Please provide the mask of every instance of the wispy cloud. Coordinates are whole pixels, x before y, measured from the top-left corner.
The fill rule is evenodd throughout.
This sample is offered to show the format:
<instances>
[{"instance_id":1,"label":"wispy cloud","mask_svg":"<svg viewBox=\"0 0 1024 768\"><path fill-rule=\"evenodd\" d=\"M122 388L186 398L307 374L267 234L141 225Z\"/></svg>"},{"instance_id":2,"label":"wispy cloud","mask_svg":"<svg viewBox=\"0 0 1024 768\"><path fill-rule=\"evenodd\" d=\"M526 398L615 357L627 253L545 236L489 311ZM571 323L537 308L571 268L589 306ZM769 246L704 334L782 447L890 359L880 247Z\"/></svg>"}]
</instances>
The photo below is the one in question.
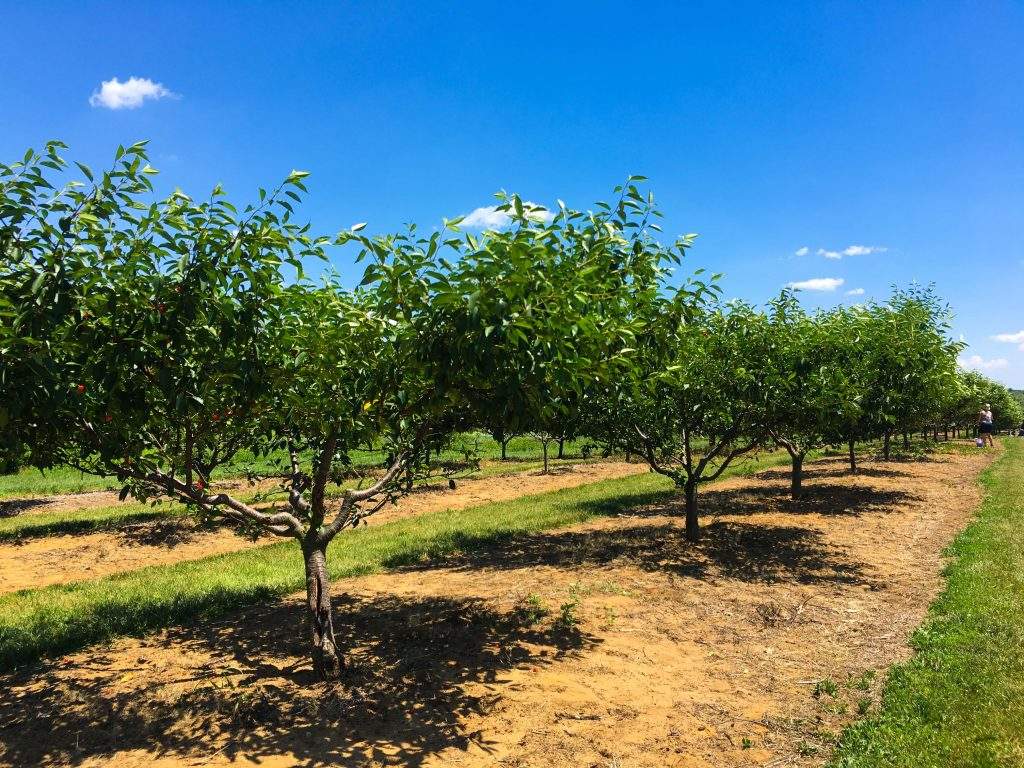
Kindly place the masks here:
<instances>
[{"instance_id":1,"label":"wispy cloud","mask_svg":"<svg viewBox=\"0 0 1024 768\"><path fill-rule=\"evenodd\" d=\"M113 110L138 108L147 100L158 100L164 98L178 98L178 94L173 93L162 84L153 81L148 78L129 77L125 82L120 82L116 76L110 80L102 82L99 89L93 93L89 100L90 105L94 107L101 107Z\"/></svg>"},{"instance_id":2,"label":"wispy cloud","mask_svg":"<svg viewBox=\"0 0 1024 768\"><path fill-rule=\"evenodd\" d=\"M826 292L832 292L844 284L845 280L840 278L814 278L806 280L787 283L788 287L793 289L800 290Z\"/></svg>"},{"instance_id":3,"label":"wispy cloud","mask_svg":"<svg viewBox=\"0 0 1024 768\"><path fill-rule=\"evenodd\" d=\"M962 357L958 359L959 364L964 368L979 370L989 370L1006 368L1009 362L1004 358L999 358L985 359L976 354L969 357Z\"/></svg>"},{"instance_id":4,"label":"wispy cloud","mask_svg":"<svg viewBox=\"0 0 1024 768\"><path fill-rule=\"evenodd\" d=\"M877 246L851 245L841 250L832 250L823 248L819 248L816 253L820 256L833 260L840 260L844 257L870 255L876 253L882 253L888 251L887 247Z\"/></svg>"},{"instance_id":5,"label":"wispy cloud","mask_svg":"<svg viewBox=\"0 0 1024 768\"><path fill-rule=\"evenodd\" d=\"M846 291L846 296L860 296L865 294L865 288L855 288L850 290Z\"/></svg>"},{"instance_id":6,"label":"wispy cloud","mask_svg":"<svg viewBox=\"0 0 1024 768\"><path fill-rule=\"evenodd\" d=\"M1024 330L1013 333L1005 333L997 334L991 337L994 341L1006 343L1018 344L1021 351L1024 351Z\"/></svg>"},{"instance_id":7,"label":"wispy cloud","mask_svg":"<svg viewBox=\"0 0 1024 768\"><path fill-rule=\"evenodd\" d=\"M498 210L498 206L486 206L477 208L464 216L460 226L470 228L499 229L508 225L512 221L509 212ZM527 218L540 222L548 222L553 218L553 214L542 206L525 200L523 204Z\"/></svg>"},{"instance_id":8,"label":"wispy cloud","mask_svg":"<svg viewBox=\"0 0 1024 768\"><path fill-rule=\"evenodd\" d=\"M795 255L799 257L806 256L810 251L809 247L803 246L795 251Z\"/></svg>"},{"instance_id":9,"label":"wispy cloud","mask_svg":"<svg viewBox=\"0 0 1024 768\"><path fill-rule=\"evenodd\" d=\"M841 252L845 256L853 256L870 255L876 253L886 252L888 249L884 247L876 246L850 245Z\"/></svg>"}]
</instances>

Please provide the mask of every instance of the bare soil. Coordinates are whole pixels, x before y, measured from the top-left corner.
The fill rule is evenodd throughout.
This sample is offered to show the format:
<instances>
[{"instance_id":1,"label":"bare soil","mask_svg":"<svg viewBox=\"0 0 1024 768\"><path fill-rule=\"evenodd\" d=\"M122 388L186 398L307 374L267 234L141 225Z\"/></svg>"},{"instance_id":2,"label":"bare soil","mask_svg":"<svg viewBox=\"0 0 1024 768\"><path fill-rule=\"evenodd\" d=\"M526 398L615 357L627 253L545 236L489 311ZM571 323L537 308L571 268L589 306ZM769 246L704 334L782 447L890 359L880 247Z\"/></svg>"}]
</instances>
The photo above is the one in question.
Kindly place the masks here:
<instances>
[{"instance_id":1,"label":"bare soil","mask_svg":"<svg viewBox=\"0 0 1024 768\"><path fill-rule=\"evenodd\" d=\"M18 590L100 577L144 567L200 558L266 544L277 539L266 537L254 541L223 528L201 528L188 519L140 523L126 529L85 534L58 535L9 544L0 544L0 594ZM455 490L445 485L417 487L414 492L368 519L369 524L377 525L402 517L447 509L451 510L584 484L645 471L647 466L622 462L601 462L557 467L548 475L533 472L457 481ZM60 509L73 510L73 496L56 497ZM78 494L84 498L82 508L97 506L95 497L106 494Z\"/></svg>"},{"instance_id":2,"label":"bare soil","mask_svg":"<svg viewBox=\"0 0 1024 768\"><path fill-rule=\"evenodd\" d=\"M971 517L981 498L975 479L992 453L904 463L865 462L859 475L851 477L837 459L809 465L805 499L789 501L787 474L779 469L727 481L703 493L706 526L700 545L688 545L676 506L649 508L567 529L516 538L475 559L464 557L337 584L337 627L342 646L352 649L347 682L339 686L314 685L300 632L301 597L297 596L195 627L177 628L70 656L0 680L0 761L8 765L149 766L456 766L568 766L675 767L822 765L837 734L861 707L874 709L886 668L909 655L907 639L941 586L942 550Z\"/></svg>"}]
</instances>

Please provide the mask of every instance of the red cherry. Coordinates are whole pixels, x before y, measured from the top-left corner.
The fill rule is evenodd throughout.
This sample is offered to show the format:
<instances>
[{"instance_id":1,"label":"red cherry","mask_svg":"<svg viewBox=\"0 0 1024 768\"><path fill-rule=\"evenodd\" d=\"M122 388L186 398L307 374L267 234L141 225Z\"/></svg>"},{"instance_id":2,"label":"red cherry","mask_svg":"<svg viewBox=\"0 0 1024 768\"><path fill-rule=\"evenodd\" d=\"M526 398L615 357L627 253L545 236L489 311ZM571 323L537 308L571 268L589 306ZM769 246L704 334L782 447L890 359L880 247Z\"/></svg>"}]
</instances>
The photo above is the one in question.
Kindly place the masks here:
<instances>
[{"instance_id":1,"label":"red cherry","mask_svg":"<svg viewBox=\"0 0 1024 768\"><path fill-rule=\"evenodd\" d=\"M196 488L201 491L202 490L206 487L206 485L204 481L200 479L196 483Z\"/></svg>"},{"instance_id":2,"label":"red cherry","mask_svg":"<svg viewBox=\"0 0 1024 768\"><path fill-rule=\"evenodd\" d=\"M112 421L112 416L109 414L105 414L103 417L103 422L108 423Z\"/></svg>"},{"instance_id":3,"label":"red cherry","mask_svg":"<svg viewBox=\"0 0 1024 768\"><path fill-rule=\"evenodd\" d=\"M86 387L85 385L80 383L75 388L79 395L80 394L84 394L86 391Z\"/></svg>"},{"instance_id":4,"label":"red cherry","mask_svg":"<svg viewBox=\"0 0 1024 768\"><path fill-rule=\"evenodd\" d=\"M217 411L212 414L212 420L216 422L220 420L220 415Z\"/></svg>"},{"instance_id":5,"label":"red cherry","mask_svg":"<svg viewBox=\"0 0 1024 768\"><path fill-rule=\"evenodd\" d=\"M162 303L161 303L157 306L158 311L161 315L165 313L166 309L166 304Z\"/></svg>"}]
</instances>

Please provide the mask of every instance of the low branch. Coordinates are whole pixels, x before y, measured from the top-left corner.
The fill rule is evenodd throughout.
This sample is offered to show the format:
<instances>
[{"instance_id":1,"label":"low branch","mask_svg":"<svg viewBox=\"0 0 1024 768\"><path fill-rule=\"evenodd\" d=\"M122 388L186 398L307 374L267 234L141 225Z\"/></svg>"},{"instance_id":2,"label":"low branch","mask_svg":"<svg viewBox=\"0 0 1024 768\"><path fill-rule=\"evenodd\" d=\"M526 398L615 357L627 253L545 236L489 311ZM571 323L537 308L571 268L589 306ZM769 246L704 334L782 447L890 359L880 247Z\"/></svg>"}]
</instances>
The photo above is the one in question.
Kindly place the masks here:
<instances>
[{"instance_id":1,"label":"low branch","mask_svg":"<svg viewBox=\"0 0 1024 768\"><path fill-rule=\"evenodd\" d=\"M211 512L219 512L238 520L257 523L273 533L283 530L300 539L304 533L301 521L289 512L264 513L224 493L212 494L205 494L162 472L157 471L149 474L133 473L136 478L163 487L169 494L188 502L197 504Z\"/></svg>"},{"instance_id":2,"label":"low branch","mask_svg":"<svg viewBox=\"0 0 1024 768\"><path fill-rule=\"evenodd\" d=\"M758 443L756 441L750 443L742 448L731 451L716 470L716 471L707 477L705 481L710 482L716 480L725 470L729 466L733 460L742 455L749 452L757 447Z\"/></svg>"},{"instance_id":3,"label":"low branch","mask_svg":"<svg viewBox=\"0 0 1024 768\"><path fill-rule=\"evenodd\" d=\"M341 506L337 514L331 522L323 531L322 535L325 542L329 542L354 516L350 513L360 502L368 500L379 494L395 481L406 466L408 459L407 454L401 453L395 460L382 477L373 485L365 489L359 490L349 489L344 492Z\"/></svg>"}]
</instances>

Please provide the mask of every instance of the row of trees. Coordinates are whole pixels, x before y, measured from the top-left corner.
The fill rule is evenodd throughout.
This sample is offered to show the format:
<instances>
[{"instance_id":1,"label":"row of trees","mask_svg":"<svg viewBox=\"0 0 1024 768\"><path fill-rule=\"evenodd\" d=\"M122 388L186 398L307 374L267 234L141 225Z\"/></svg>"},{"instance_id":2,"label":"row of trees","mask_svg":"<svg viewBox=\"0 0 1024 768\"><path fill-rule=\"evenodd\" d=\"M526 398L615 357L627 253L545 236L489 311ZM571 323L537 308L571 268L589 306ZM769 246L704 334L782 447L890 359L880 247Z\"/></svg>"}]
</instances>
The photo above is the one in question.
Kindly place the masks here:
<instances>
[{"instance_id":1,"label":"row of trees","mask_svg":"<svg viewBox=\"0 0 1024 768\"><path fill-rule=\"evenodd\" d=\"M119 148L112 166L100 175L77 163L81 176L69 180L63 145L55 141L0 170L0 442L36 468L66 465L123 482L122 496L174 498L202 515L296 540L305 558L309 633L315 669L326 679L339 676L344 662L333 632L327 552L332 539L399 497L433 451L463 429L482 427L497 435L536 434L549 438L584 437L641 455L685 493L688 536L699 537L697 489L739 457L766 446L783 446L793 458L793 493L799 493L803 458L820 445L854 442L922 429L976 405L954 361L959 346L948 338L944 307L929 290L897 291L889 302L808 314L788 291L764 310L721 299L717 276L676 282L672 272L694 240L691 234L665 246L658 238L660 213L635 176L592 211L540 211L515 196L500 196L511 226L477 235L460 232L458 218L427 234L414 228L370 238L360 223L332 237L315 235L292 217L305 189L305 173L296 171L244 209L231 204L219 187L201 202L180 192L155 200L144 143ZM285 457L273 474L277 488L256 505L210 487L211 475L243 450ZM335 247L352 249L366 268L360 286L351 289L330 273L315 282L304 271ZM389 461L370 477L354 469L349 454L370 442L383 447Z\"/></svg>"}]
</instances>

